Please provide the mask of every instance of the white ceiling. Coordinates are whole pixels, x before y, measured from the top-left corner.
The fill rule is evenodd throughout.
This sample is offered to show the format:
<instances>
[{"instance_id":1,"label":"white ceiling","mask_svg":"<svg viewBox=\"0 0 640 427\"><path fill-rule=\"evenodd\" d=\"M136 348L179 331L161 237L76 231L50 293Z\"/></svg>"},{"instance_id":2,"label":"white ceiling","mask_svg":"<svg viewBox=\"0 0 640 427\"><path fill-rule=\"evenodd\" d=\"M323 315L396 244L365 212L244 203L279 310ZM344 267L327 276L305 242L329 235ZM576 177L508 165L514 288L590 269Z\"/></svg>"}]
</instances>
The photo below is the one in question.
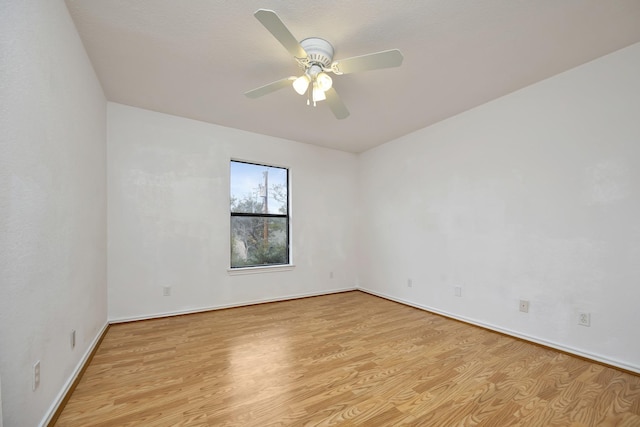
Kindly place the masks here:
<instances>
[{"instance_id":1,"label":"white ceiling","mask_svg":"<svg viewBox=\"0 0 640 427\"><path fill-rule=\"evenodd\" d=\"M636 0L325 0L321 1L243 0L65 0L107 96L110 101L254 132L354 152L361 152L611 52L640 41L640 1ZM335 50L334 60L394 48L400 49L405 57L401 67L333 77L334 86L352 114L344 120L336 120L327 106L320 102L316 108L306 106L305 98L286 88L255 100L243 96L245 91L301 72L294 60L252 14L259 8L274 9L296 38L321 37L333 43Z\"/></svg>"}]
</instances>

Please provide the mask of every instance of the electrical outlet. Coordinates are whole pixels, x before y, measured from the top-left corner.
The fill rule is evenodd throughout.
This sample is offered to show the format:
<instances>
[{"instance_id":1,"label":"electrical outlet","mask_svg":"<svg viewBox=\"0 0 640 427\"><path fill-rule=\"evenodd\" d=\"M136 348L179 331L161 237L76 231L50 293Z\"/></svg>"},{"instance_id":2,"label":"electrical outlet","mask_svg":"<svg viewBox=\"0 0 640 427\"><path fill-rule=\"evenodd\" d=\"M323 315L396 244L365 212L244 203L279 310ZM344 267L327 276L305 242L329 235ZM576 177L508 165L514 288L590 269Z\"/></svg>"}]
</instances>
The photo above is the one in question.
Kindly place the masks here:
<instances>
[{"instance_id":1,"label":"electrical outlet","mask_svg":"<svg viewBox=\"0 0 640 427\"><path fill-rule=\"evenodd\" d=\"M33 367L32 380L32 388L34 392L38 387L40 383L40 362L39 360L34 363Z\"/></svg>"},{"instance_id":2,"label":"electrical outlet","mask_svg":"<svg viewBox=\"0 0 640 427\"><path fill-rule=\"evenodd\" d=\"M74 330L72 330L70 336L70 343L72 350L75 346L76 342L76 331Z\"/></svg>"},{"instance_id":3,"label":"electrical outlet","mask_svg":"<svg viewBox=\"0 0 640 427\"><path fill-rule=\"evenodd\" d=\"M456 297L461 297L462 289L460 286L456 286L454 289L454 293Z\"/></svg>"},{"instance_id":4,"label":"electrical outlet","mask_svg":"<svg viewBox=\"0 0 640 427\"><path fill-rule=\"evenodd\" d=\"M169 286L164 286L163 289L163 296L170 296L171 294L171 287Z\"/></svg>"},{"instance_id":5,"label":"electrical outlet","mask_svg":"<svg viewBox=\"0 0 640 427\"><path fill-rule=\"evenodd\" d=\"M408 287L412 287L413 281L412 283L412 279L408 279L407 281L407 285Z\"/></svg>"},{"instance_id":6,"label":"electrical outlet","mask_svg":"<svg viewBox=\"0 0 640 427\"><path fill-rule=\"evenodd\" d=\"M582 326L590 327L590 313L582 312L580 312L578 318L578 324Z\"/></svg>"},{"instance_id":7,"label":"electrical outlet","mask_svg":"<svg viewBox=\"0 0 640 427\"><path fill-rule=\"evenodd\" d=\"M529 309L529 301L527 300L520 300L519 305L519 309L521 312L528 313Z\"/></svg>"}]
</instances>

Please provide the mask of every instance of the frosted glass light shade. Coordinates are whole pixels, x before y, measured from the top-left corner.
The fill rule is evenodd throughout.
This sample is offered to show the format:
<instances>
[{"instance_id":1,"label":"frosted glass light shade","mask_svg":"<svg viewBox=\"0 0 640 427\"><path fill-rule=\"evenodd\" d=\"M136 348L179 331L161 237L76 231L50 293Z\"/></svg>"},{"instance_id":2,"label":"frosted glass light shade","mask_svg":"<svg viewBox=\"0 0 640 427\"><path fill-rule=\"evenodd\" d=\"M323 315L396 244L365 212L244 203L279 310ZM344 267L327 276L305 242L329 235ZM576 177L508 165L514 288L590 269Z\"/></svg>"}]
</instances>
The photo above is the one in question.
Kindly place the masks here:
<instances>
[{"instance_id":1,"label":"frosted glass light shade","mask_svg":"<svg viewBox=\"0 0 640 427\"><path fill-rule=\"evenodd\" d=\"M316 102L326 100L326 96L324 91L316 84L314 84L313 91L313 101Z\"/></svg>"},{"instance_id":2,"label":"frosted glass light shade","mask_svg":"<svg viewBox=\"0 0 640 427\"><path fill-rule=\"evenodd\" d=\"M332 86L332 81L331 77L327 74L323 72L322 72L317 75L316 80L318 86L323 92L329 90Z\"/></svg>"},{"instance_id":3,"label":"frosted glass light shade","mask_svg":"<svg viewBox=\"0 0 640 427\"><path fill-rule=\"evenodd\" d=\"M304 95L306 92L309 85L310 81L309 77L305 74L301 76L294 80L293 85L294 90L300 95Z\"/></svg>"}]
</instances>

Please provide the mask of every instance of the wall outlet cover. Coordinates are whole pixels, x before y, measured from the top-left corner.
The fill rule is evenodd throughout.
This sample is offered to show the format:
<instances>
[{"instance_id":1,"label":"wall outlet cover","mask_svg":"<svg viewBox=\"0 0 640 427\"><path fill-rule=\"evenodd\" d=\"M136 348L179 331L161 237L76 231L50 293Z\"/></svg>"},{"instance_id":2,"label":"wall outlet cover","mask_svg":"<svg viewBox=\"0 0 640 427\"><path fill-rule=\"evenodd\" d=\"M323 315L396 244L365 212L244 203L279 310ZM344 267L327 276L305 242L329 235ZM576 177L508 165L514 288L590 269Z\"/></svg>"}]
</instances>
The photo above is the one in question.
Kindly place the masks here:
<instances>
[{"instance_id":1,"label":"wall outlet cover","mask_svg":"<svg viewBox=\"0 0 640 427\"><path fill-rule=\"evenodd\" d=\"M580 312L578 316L578 324L582 326L586 326L589 327L590 325L590 313L584 312Z\"/></svg>"},{"instance_id":2,"label":"wall outlet cover","mask_svg":"<svg viewBox=\"0 0 640 427\"><path fill-rule=\"evenodd\" d=\"M34 363L33 367L32 386L33 391L35 391L38 387L40 383L41 373L40 362L39 360Z\"/></svg>"}]
</instances>

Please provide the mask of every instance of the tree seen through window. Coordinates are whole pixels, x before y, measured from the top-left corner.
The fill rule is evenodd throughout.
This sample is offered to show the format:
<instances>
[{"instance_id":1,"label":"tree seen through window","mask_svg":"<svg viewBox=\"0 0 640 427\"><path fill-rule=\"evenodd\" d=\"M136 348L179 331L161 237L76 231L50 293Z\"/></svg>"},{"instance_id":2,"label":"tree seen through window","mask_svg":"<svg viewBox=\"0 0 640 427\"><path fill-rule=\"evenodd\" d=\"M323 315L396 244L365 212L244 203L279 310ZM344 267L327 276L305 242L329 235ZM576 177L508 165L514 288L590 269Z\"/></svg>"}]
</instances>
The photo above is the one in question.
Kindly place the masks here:
<instances>
[{"instance_id":1,"label":"tree seen through window","mask_svg":"<svg viewBox=\"0 0 640 427\"><path fill-rule=\"evenodd\" d=\"M231 268L285 264L289 264L289 227L288 204L288 170L284 168L235 161L231 161L231 195L230 200L231 222Z\"/></svg>"}]
</instances>

